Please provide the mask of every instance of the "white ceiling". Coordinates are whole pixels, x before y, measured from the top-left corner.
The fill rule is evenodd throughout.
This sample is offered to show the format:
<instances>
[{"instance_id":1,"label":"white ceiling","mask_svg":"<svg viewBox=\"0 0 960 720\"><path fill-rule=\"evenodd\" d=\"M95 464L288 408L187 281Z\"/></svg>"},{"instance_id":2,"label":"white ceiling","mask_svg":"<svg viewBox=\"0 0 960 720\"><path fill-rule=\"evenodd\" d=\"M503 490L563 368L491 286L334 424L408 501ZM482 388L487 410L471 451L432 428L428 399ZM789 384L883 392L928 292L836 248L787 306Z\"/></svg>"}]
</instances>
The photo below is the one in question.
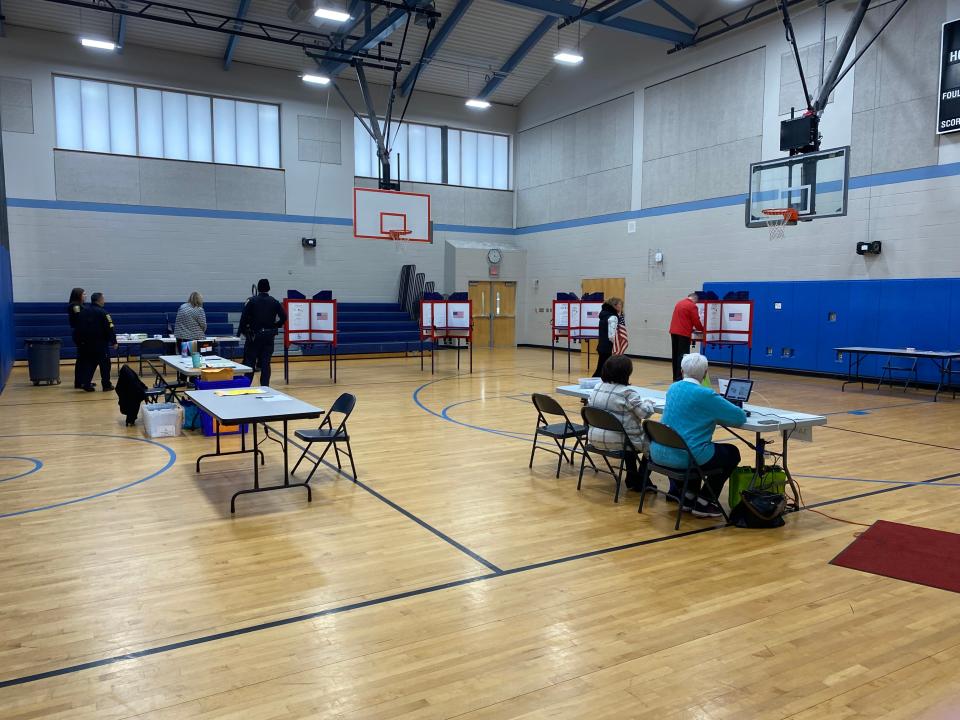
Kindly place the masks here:
<instances>
[{"instance_id":1,"label":"white ceiling","mask_svg":"<svg viewBox=\"0 0 960 720\"><path fill-rule=\"evenodd\" d=\"M494 72L500 68L538 25L545 15L501 0L474 0L431 63L419 74L418 89L460 97L475 96ZM113 37L118 16L39 0L1 0L7 24L62 32ZM576 43L577 33L615 33L623 37L623 31L582 23L561 30L551 29L488 98L493 102L516 106L555 66L552 57L560 42L565 46ZM126 28L126 43L222 58L228 41L228 35L128 17ZM240 37L236 45L233 61L300 71L312 69L313 63L300 48ZM671 5L695 22L703 22L747 4L749 0L671 0ZM683 24L652 0L642 0L622 16L686 32ZM251 0L247 18L289 27L294 24L285 15L289 0ZM237 12L239 0L167 0L171 3L232 16ZM413 62L419 58L426 39L427 28L411 23L402 57ZM456 5L458 0L435 0L441 16L435 34ZM638 47L669 49L671 43L636 35ZM389 85L389 72L373 70L368 72L369 80ZM388 39L394 45L384 52L399 52L403 26ZM386 8L376 9L374 23L386 14ZM303 26L314 30L329 31L332 27ZM341 75L352 79L353 71L348 68ZM587 0L589 8L601 0ZM353 32L361 34L362 26Z\"/></svg>"}]
</instances>

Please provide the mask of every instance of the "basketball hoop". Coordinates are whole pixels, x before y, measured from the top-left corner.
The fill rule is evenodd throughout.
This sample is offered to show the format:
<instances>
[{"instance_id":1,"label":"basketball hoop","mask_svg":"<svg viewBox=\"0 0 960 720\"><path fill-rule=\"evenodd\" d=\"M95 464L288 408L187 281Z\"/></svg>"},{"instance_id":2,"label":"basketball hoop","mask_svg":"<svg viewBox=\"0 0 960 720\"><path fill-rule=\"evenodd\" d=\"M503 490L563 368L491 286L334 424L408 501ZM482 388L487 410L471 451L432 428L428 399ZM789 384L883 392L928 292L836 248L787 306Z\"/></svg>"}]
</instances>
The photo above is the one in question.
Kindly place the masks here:
<instances>
[{"instance_id":1,"label":"basketball hoop","mask_svg":"<svg viewBox=\"0 0 960 720\"><path fill-rule=\"evenodd\" d=\"M798 211L794 208L780 208L776 209L765 209L761 211L766 218L766 222L770 235L770 240L781 240L784 236L784 227L788 225L792 226L797 224L799 217Z\"/></svg>"},{"instance_id":2,"label":"basketball hoop","mask_svg":"<svg viewBox=\"0 0 960 720\"><path fill-rule=\"evenodd\" d=\"M398 253L403 252L404 248L408 246L410 241L407 240L407 237L412 234L412 230L396 229L386 231L390 239L395 243L395 247Z\"/></svg>"}]
</instances>

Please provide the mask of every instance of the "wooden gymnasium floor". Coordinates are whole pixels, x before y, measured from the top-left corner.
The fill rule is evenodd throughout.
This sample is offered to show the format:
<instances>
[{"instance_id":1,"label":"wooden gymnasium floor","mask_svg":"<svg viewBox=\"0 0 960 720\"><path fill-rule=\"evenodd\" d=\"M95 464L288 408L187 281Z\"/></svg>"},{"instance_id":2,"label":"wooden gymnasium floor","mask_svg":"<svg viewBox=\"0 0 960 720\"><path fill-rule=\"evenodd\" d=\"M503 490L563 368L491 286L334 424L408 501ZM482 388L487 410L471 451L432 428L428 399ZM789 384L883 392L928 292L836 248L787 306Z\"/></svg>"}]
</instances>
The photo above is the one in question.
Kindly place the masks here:
<instances>
[{"instance_id":1,"label":"wooden gymnasium floor","mask_svg":"<svg viewBox=\"0 0 960 720\"><path fill-rule=\"evenodd\" d=\"M531 391L550 392L567 374L551 374L546 350L476 352L475 374L454 374L452 355L441 355L438 375L422 374L416 359L344 362L338 387L329 386L324 364L294 364L292 394L326 407L343 390L360 397L351 429L362 485L323 468L315 478L312 506L300 490L242 497L235 519L228 513L229 494L251 482L248 458L216 459L195 475L193 461L212 441L192 436L149 442L121 423L114 394L82 394L64 386L33 388L18 367L2 397L0 529L0 713L3 718L471 718L960 718L960 596L827 564L862 528L806 511L789 517L784 529L746 532L687 517L675 536L671 509L660 497L638 516L634 492L615 506L609 479L588 475L579 494L570 468L554 479L552 457L543 453L528 471ZM960 529L960 400L930 403L930 392L841 392L837 381L758 374L758 399L772 405L829 414L829 427L815 430L815 443L791 445L805 500L838 518L865 524L881 518L951 531ZM638 362L634 382L666 385L667 363ZM267 472L276 473L280 457L277 445L267 443Z\"/></svg>"}]
</instances>

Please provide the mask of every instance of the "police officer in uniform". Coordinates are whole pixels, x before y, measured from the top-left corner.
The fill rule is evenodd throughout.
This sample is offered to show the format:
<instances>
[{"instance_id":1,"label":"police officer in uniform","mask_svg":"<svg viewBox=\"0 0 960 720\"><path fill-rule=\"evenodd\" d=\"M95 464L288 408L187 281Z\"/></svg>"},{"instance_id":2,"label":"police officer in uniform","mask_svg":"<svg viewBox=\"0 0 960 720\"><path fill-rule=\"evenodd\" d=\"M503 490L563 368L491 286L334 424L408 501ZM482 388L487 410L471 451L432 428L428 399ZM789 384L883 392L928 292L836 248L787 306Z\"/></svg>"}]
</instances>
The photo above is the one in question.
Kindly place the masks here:
<instances>
[{"instance_id":1,"label":"police officer in uniform","mask_svg":"<svg viewBox=\"0 0 960 720\"><path fill-rule=\"evenodd\" d=\"M99 365L103 391L109 391L113 389L110 377L111 371L110 348L118 348L115 329L111 316L104 310L105 299L103 293L92 293L90 304L82 309L77 320L76 335L78 350L78 361L82 362L85 376L81 378L83 390L89 392L96 391L91 379Z\"/></svg>"},{"instance_id":2,"label":"police officer in uniform","mask_svg":"<svg viewBox=\"0 0 960 720\"><path fill-rule=\"evenodd\" d=\"M85 291L81 288L73 288L70 295L67 308L69 324L74 345L78 347L76 332L77 324L87 298ZM83 385L83 379L87 377L87 371L84 367L78 352L78 355L75 363L74 384L75 389L81 389Z\"/></svg>"},{"instance_id":3,"label":"police officer in uniform","mask_svg":"<svg viewBox=\"0 0 960 720\"><path fill-rule=\"evenodd\" d=\"M259 279L257 286L258 294L248 299L243 308L238 331L245 339L243 364L260 371L260 385L269 386L271 374L271 359L274 347L274 341L278 331L286 322L286 313L281 303L269 295L270 285L268 279Z\"/></svg>"}]
</instances>

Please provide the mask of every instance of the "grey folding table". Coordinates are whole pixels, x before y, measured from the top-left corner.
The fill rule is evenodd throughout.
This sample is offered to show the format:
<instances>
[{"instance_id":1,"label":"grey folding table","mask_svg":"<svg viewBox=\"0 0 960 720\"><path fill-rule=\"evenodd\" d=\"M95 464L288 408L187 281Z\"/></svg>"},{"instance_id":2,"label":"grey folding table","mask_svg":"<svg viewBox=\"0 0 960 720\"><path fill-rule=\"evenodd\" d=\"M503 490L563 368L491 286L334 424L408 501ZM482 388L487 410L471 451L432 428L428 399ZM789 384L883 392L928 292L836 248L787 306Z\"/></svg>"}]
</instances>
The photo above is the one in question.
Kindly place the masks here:
<instances>
[{"instance_id":1,"label":"grey folding table","mask_svg":"<svg viewBox=\"0 0 960 720\"><path fill-rule=\"evenodd\" d=\"M308 502L313 500L308 482L291 483L288 460L288 423L292 420L316 418L324 413L322 409L264 386L264 388L241 388L233 390L193 390L185 393L195 404L221 423L231 425L251 424L252 428L252 447L248 449L246 443L246 434L241 432L241 450L222 452L220 444L219 423L216 435L216 452L203 454L196 459L196 471L200 473L200 464L203 459L228 455L253 453L254 487L237 491L231 498L231 513L235 513L235 500L239 495L298 487L307 488ZM263 453L259 448L257 425L263 423L267 432L266 422L282 422L282 442L284 462L284 482L280 485L260 486L259 465L265 462ZM258 390L263 391L258 394L234 394L239 391Z\"/></svg>"},{"instance_id":2,"label":"grey folding table","mask_svg":"<svg viewBox=\"0 0 960 720\"><path fill-rule=\"evenodd\" d=\"M833 348L837 352L848 354L848 371L847 378L840 387L843 392L846 385L859 382L863 390L863 377L860 371L861 365L866 357L875 355L893 357L901 357L930 360L937 368L939 373L939 379L934 395L935 403L940 392L945 389L945 378L947 387L951 386L952 373L957 372L952 369L953 362L960 359L960 352L921 350L913 348L886 348L855 346Z\"/></svg>"},{"instance_id":3,"label":"grey folding table","mask_svg":"<svg viewBox=\"0 0 960 720\"><path fill-rule=\"evenodd\" d=\"M796 494L796 484L791 475L788 463L788 440L795 434L801 435L812 441L812 427L828 424L825 416L747 404L742 408L750 413L745 423L736 428L755 433L755 442L751 446L755 452L755 462L758 475L762 476L765 464L765 448L771 442L762 436L771 433L778 433L782 440L782 450L780 454L783 469L791 486ZM644 398L649 398L654 401L655 412L662 413L665 407L665 391L632 386L630 387ZM556 387L556 392L563 395L577 397L586 402L593 390L574 385Z\"/></svg>"}]
</instances>

